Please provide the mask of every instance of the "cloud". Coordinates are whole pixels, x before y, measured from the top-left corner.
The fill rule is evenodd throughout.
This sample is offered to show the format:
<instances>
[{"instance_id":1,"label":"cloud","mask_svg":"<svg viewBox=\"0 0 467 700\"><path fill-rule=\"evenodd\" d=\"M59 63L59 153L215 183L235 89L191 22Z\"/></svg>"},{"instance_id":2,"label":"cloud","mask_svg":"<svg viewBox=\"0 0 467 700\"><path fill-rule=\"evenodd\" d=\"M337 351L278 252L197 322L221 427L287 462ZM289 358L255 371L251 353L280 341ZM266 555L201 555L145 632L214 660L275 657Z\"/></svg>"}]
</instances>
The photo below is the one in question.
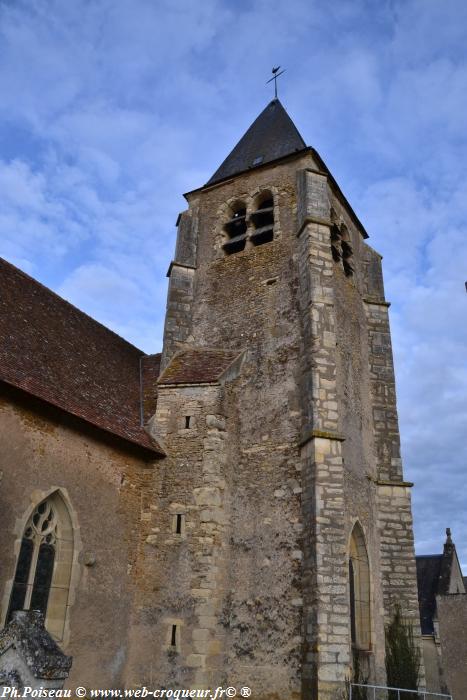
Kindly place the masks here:
<instances>
[{"instance_id":1,"label":"cloud","mask_svg":"<svg viewBox=\"0 0 467 700\"><path fill-rule=\"evenodd\" d=\"M273 64L288 69L280 81L280 95L307 141L319 150L371 235L370 243L383 254L387 295L390 300L402 439L406 476L415 480L414 505L418 546L421 552L440 551L445 526L451 525L467 568L466 509L464 490L467 377L465 359L466 342L467 198L465 115L467 107L467 64L464 34L467 6L460 0L442 4L433 0L393 0L374 4L363 0L342 0L325 6L316 0L291 0L271 6L266 0L207 0L201 4L186 0L101 0L64 3L58 0L0 1L1 87L0 122L0 253L145 350L153 352L160 348L166 293L166 270L173 253L176 215L187 206L180 193L204 184L273 94L266 82Z\"/></svg>"},{"instance_id":2,"label":"cloud","mask_svg":"<svg viewBox=\"0 0 467 700\"><path fill-rule=\"evenodd\" d=\"M393 338L398 384L399 411L406 476L415 481L414 508L418 551L428 553L439 550L445 527L450 526L457 537L459 553L465 565L467 554L467 543L461 539L465 526L465 465L467 461L467 448L461 436L467 432L467 364L465 358L467 343L467 324L461 321L466 317L467 307L464 280L467 267L467 250L464 244L467 232L465 202L466 178L450 186L439 174L421 178L415 166L412 178L401 177L384 180L369 186L362 201L365 213L364 219L369 221L378 242L377 246L384 254L387 296L393 303Z\"/></svg>"}]
</instances>

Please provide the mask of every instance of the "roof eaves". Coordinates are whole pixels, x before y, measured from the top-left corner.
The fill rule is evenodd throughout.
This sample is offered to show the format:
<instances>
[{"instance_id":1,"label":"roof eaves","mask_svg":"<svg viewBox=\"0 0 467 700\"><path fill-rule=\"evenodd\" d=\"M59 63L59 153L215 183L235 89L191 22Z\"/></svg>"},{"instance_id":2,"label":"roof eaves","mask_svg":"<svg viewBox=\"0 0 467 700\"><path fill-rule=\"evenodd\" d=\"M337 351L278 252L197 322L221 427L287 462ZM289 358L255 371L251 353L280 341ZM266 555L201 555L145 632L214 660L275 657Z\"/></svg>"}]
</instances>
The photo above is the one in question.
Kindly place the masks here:
<instances>
[{"instance_id":1,"label":"roof eaves","mask_svg":"<svg viewBox=\"0 0 467 700\"><path fill-rule=\"evenodd\" d=\"M368 239L369 237L368 233L345 196L339 186L326 164L314 147L309 147L313 155L316 159L319 165L325 172L329 179L331 186L347 208L351 217L356 225L360 230L364 239Z\"/></svg>"},{"instance_id":2,"label":"roof eaves","mask_svg":"<svg viewBox=\"0 0 467 700\"><path fill-rule=\"evenodd\" d=\"M232 181L241 176L254 170L260 170L290 160L308 153L312 154L316 159L323 172L322 174L327 176L332 188L344 204L356 226L361 232L363 238L368 239L369 235L352 207L340 188L336 180L316 149L309 145L302 149L273 160L251 167L239 172L234 175L228 176L211 184L207 184L189 191L183 194L184 198L188 201L189 196L195 194L213 189Z\"/></svg>"},{"instance_id":3,"label":"roof eaves","mask_svg":"<svg viewBox=\"0 0 467 700\"><path fill-rule=\"evenodd\" d=\"M36 393L32 393L23 387L2 377L0 381L25 393L30 395L39 400L62 411L66 414L83 421L93 427L103 431L108 435L112 435L131 444L136 446L145 451L161 457L167 456L162 449L146 431L142 428L147 436L147 441L139 441L126 434L122 431L113 430L97 421L93 421L78 412L65 407L59 403Z\"/></svg>"},{"instance_id":4,"label":"roof eaves","mask_svg":"<svg viewBox=\"0 0 467 700\"><path fill-rule=\"evenodd\" d=\"M265 162L255 166L252 166L237 173L226 177L211 184L207 183L200 187L187 192L183 195L187 200L190 195L198 193L198 192L210 190L235 180L236 178L241 176L254 170L266 169L272 165L276 165L287 160L291 160L308 152L312 153L313 149L307 145L305 148L293 152L270 161Z\"/></svg>"}]
</instances>

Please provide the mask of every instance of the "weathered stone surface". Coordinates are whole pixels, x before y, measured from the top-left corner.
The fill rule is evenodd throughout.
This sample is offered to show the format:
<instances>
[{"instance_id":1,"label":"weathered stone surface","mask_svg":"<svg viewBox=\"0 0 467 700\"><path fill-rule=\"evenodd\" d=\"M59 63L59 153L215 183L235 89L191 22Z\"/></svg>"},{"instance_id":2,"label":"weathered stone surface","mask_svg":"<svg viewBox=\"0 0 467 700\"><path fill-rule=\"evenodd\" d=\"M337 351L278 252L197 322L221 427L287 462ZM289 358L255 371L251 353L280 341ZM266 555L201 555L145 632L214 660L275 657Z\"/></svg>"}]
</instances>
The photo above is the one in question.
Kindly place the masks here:
<instances>
[{"instance_id":1,"label":"weathered stone surface","mask_svg":"<svg viewBox=\"0 0 467 700\"><path fill-rule=\"evenodd\" d=\"M17 611L10 622L0 633L0 683L4 685L13 686L20 689L28 686L35 689L44 688L50 689L62 688L65 680L68 677L72 662L71 657L66 656L59 648L45 628L43 615L39 612Z\"/></svg>"},{"instance_id":2,"label":"weathered stone surface","mask_svg":"<svg viewBox=\"0 0 467 700\"><path fill-rule=\"evenodd\" d=\"M148 427L166 451L166 457L152 465L59 425L29 425L17 443L7 439L1 465L13 503L28 502L31 481L41 490L58 483L73 492L86 549L96 552L96 565L88 568L77 562L74 600L70 602L70 646L87 686L137 686L186 687L251 686L254 699L336 700L344 691L352 660L349 595L349 549L352 530L358 522L365 541L371 575L370 643L363 654L369 679L384 684L384 621L391 616L393 600L401 600L406 615L416 621L417 605L409 486L403 482L387 306L383 293L380 256L364 243L364 232L342 195L309 150L263 168L254 168L230 180L187 194L189 207L180 220L175 261L171 264L162 363L163 370L179 350L207 349L232 352L239 360L222 377L157 387L157 409ZM226 225L239 205L245 209L245 249L226 256ZM5 591L11 590L14 545L19 542L11 505L0 521L9 538L3 549L10 573L4 576ZM258 207L266 196L274 219L272 240L255 246ZM31 419L25 409L7 407L4 412L17 435ZM24 464L17 479L14 466ZM92 659L98 647L100 663Z\"/></svg>"},{"instance_id":3,"label":"weathered stone surface","mask_svg":"<svg viewBox=\"0 0 467 700\"><path fill-rule=\"evenodd\" d=\"M440 655L441 677L444 682L440 688L440 692L448 692L452 694L454 700L462 700L465 696L467 685L467 668L465 654L467 647L467 593L453 593L446 595L437 596L437 614L439 621L439 636L440 648L435 649L435 655Z\"/></svg>"}]
</instances>

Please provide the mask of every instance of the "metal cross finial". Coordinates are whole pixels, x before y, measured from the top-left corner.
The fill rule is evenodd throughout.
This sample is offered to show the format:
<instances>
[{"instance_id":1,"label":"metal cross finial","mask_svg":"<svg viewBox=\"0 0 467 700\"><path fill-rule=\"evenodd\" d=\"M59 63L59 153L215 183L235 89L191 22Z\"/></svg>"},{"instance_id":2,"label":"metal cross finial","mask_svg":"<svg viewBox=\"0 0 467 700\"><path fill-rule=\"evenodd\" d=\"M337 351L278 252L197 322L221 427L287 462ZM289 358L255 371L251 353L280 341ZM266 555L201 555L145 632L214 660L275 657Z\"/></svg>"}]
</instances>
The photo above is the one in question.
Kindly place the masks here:
<instances>
[{"instance_id":1,"label":"metal cross finial","mask_svg":"<svg viewBox=\"0 0 467 700\"><path fill-rule=\"evenodd\" d=\"M275 95L275 99L277 99L277 78L285 72L285 69L281 71L280 70L280 66L273 67L272 71L273 77L269 80L268 80L266 84L270 83L273 79L274 81Z\"/></svg>"}]
</instances>

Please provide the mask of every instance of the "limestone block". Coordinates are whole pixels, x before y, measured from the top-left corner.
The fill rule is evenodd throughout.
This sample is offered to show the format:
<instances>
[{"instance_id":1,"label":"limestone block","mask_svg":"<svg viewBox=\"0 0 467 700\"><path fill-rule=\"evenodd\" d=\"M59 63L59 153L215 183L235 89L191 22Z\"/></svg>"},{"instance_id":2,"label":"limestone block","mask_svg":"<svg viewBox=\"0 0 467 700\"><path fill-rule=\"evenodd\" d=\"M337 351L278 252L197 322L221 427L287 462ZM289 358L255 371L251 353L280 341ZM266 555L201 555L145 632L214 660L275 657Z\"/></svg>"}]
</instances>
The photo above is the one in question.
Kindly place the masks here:
<instances>
[{"instance_id":1,"label":"limestone block","mask_svg":"<svg viewBox=\"0 0 467 700\"><path fill-rule=\"evenodd\" d=\"M193 490L193 492L196 504L200 506L206 505L209 506L221 506L221 497L218 488L212 487L200 487Z\"/></svg>"},{"instance_id":2,"label":"limestone block","mask_svg":"<svg viewBox=\"0 0 467 700\"><path fill-rule=\"evenodd\" d=\"M195 655L205 655L208 653L209 643L207 640L201 639L196 639L198 640L193 640L193 649L195 653Z\"/></svg>"},{"instance_id":3,"label":"limestone block","mask_svg":"<svg viewBox=\"0 0 467 700\"><path fill-rule=\"evenodd\" d=\"M210 590L209 589L197 588L192 588L191 591L190 591L193 597L202 598L209 598L210 594Z\"/></svg>"},{"instance_id":4,"label":"limestone block","mask_svg":"<svg viewBox=\"0 0 467 700\"><path fill-rule=\"evenodd\" d=\"M205 655L199 654L190 654L186 660L186 666L193 668L204 668L205 664Z\"/></svg>"},{"instance_id":5,"label":"limestone block","mask_svg":"<svg viewBox=\"0 0 467 700\"><path fill-rule=\"evenodd\" d=\"M202 640L206 641L210 638L211 634L210 630L205 628L198 628L193 630L192 635L193 640Z\"/></svg>"},{"instance_id":6,"label":"limestone block","mask_svg":"<svg viewBox=\"0 0 467 700\"><path fill-rule=\"evenodd\" d=\"M339 681L344 680L344 670L341 666L336 663L327 663L319 666L318 671L318 676L320 680L327 681Z\"/></svg>"},{"instance_id":7,"label":"limestone block","mask_svg":"<svg viewBox=\"0 0 467 700\"><path fill-rule=\"evenodd\" d=\"M221 431L225 431L225 418L219 416L208 414L206 417L206 424L208 428L214 428Z\"/></svg>"}]
</instances>

